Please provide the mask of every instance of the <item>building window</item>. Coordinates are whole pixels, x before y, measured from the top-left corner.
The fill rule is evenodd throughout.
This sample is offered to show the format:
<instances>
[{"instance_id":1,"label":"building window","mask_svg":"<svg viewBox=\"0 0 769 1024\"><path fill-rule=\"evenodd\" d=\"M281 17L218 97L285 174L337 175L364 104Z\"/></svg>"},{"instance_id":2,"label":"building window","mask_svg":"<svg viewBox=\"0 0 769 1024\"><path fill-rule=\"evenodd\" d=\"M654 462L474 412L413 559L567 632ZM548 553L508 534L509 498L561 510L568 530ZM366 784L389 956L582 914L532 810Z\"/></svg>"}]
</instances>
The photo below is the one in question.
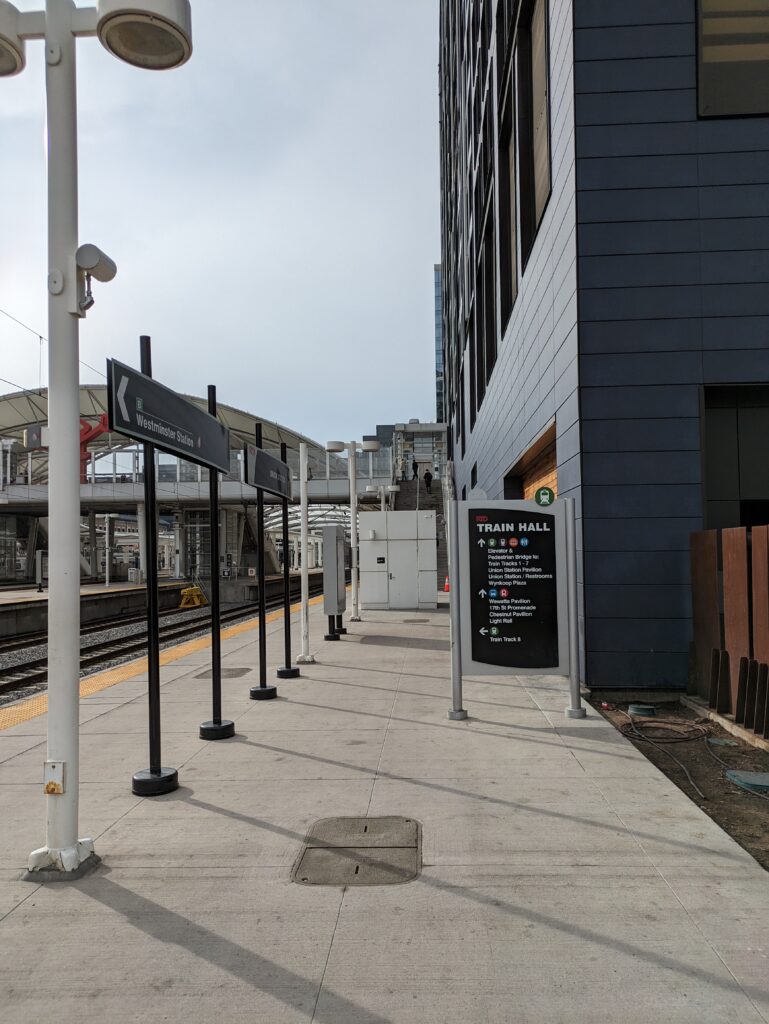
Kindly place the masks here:
<instances>
[{"instance_id":1,"label":"building window","mask_svg":"<svg viewBox=\"0 0 769 1024\"><path fill-rule=\"evenodd\" d=\"M501 325L503 335L507 326L518 292L517 269L516 159L514 118L513 113L514 96L513 77L510 72L501 103L499 159L500 279Z\"/></svg>"},{"instance_id":2,"label":"building window","mask_svg":"<svg viewBox=\"0 0 769 1024\"><path fill-rule=\"evenodd\" d=\"M547 0L530 0L527 9L527 17L522 16L517 53L519 134L520 155L519 160L520 188L521 241L522 260L525 265L532 248L551 190L548 34Z\"/></svg>"},{"instance_id":3,"label":"building window","mask_svg":"<svg viewBox=\"0 0 769 1024\"><path fill-rule=\"evenodd\" d=\"M765 0L698 0L698 113L705 117L769 114L769 2Z\"/></svg>"}]
</instances>

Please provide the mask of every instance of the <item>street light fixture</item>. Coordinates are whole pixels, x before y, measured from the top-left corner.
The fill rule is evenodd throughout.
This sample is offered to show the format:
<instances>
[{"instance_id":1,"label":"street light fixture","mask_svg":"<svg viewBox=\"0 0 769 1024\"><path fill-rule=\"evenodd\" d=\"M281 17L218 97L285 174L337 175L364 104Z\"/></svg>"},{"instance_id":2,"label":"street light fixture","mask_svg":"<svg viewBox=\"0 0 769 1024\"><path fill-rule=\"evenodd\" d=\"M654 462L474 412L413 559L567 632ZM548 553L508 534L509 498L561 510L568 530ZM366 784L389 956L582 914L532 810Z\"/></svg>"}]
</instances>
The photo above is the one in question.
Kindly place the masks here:
<instances>
[{"instance_id":1,"label":"street light fixture","mask_svg":"<svg viewBox=\"0 0 769 1024\"><path fill-rule=\"evenodd\" d=\"M380 499L382 512L386 511L385 504L386 495L388 494L392 495L400 492L400 487L397 485L367 485L366 491L370 493L378 493Z\"/></svg>"},{"instance_id":2,"label":"street light fixture","mask_svg":"<svg viewBox=\"0 0 769 1024\"><path fill-rule=\"evenodd\" d=\"M350 528L352 565L351 569L352 583L352 600L350 621L360 621L359 606L358 553L357 492L357 450L372 453L380 451L380 442L375 440L367 440L362 442L352 441L348 443L337 441L330 441L326 443L325 450L330 453L340 453L347 450L348 454L348 468L350 499Z\"/></svg>"},{"instance_id":3,"label":"street light fixture","mask_svg":"<svg viewBox=\"0 0 769 1024\"><path fill-rule=\"evenodd\" d=\"M30 876L73 874L86 868L94 856L93 840L78 838L79 750L78 706L79 700L80 497L79 492L79 321L93 304L90 279L109 281L116 271L115 264L94 245L78 246L76 37L98 36L103 45L121 60L148 69L165 69L183 65L192 53L189 0L98 0L96 7L78 8L72 0L46 0L43 11L21 12L7 0L0 0L0 76L10 76L24 69L26 40L45 40L48 156L48 218L49 456L49 543L48 732L46 772L47 816L46 846L29 854Z\"/></svg>"}]
</instances>

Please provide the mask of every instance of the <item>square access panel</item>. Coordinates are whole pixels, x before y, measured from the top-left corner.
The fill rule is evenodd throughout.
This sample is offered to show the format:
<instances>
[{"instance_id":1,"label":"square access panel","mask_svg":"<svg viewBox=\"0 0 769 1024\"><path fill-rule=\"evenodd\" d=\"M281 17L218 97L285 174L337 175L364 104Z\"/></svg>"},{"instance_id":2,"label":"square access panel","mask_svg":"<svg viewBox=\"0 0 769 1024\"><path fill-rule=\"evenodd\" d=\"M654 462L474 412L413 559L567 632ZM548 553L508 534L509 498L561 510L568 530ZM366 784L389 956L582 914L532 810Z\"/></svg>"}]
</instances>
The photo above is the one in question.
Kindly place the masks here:
<instances>
[{"instance_id":1,"label":"square access panel","mask_svg":"<svg viewBox=\"0 0 769 1024\"><path fill-rule=\"evenodd\" d=\"M332 885L336 886L397 884L413 880L418 876L421 865L421 827L415 819L396 816L375 818L359 817L329 818L317 821L308 832L304 846L292 873L293 882L308 885Z\"/></svg>"}]
</instances>

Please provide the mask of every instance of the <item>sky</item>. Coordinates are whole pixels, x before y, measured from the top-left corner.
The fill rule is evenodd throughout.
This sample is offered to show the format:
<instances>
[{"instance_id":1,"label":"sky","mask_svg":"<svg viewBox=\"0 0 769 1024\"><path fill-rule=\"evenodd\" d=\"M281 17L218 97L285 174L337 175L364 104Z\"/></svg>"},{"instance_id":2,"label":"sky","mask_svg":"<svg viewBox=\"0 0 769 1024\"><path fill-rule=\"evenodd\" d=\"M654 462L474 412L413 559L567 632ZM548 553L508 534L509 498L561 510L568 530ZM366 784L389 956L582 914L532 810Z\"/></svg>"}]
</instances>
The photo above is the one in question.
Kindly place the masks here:
<instances>
[{"instance_id":1,"label":"sky","mask_svg":"<svg viewBox=\"0 0 769 1024\"><path fill-rule=\"evenodd\" d=\"M380 423L435 419L433 265L440 260L437 60L439 0L192 0L193 54L187 65L170 72L146 72L121 63L92 38L78 41L79 191L80 242L94 242L116 261L119 273L110 284L94 284L95 304L80 327L81 383L99 383L109 356L138 367L140 333L152 336L153 375L177 391L205 396L207 384L216 384L218 401L284 424L316 440L361 438ZM25 72L0 83L0 308L32 328L32 334L0 313L1 376L27 389L47 385L47 346L34 335L47 335L47 292L44 62L42 42L28 42ZM43 0L15 0L21 11L40 9ZM0 381L2 393L16 389Z\"/></svg>"}]
</instances>

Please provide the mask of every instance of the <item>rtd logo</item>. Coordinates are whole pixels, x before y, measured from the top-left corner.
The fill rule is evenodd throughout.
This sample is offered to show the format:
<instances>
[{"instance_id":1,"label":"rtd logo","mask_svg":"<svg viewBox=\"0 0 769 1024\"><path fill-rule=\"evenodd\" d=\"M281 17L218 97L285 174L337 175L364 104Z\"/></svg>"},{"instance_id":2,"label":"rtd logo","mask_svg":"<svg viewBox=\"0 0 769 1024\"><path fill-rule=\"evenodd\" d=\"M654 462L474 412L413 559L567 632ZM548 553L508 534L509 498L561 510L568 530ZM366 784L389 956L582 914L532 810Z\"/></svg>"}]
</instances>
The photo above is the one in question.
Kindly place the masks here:
<instances>
[{"instance_id":1,"label":"rtd logo","mask_svg":"<svg viewBox=\"0 0 769 1024\"><path fill-rule=\"evenodd\" d=\"M484 515L477 515L474 520L478 523L483 523L488 522L488 516Z\"/></svg>"}]
</instances>

